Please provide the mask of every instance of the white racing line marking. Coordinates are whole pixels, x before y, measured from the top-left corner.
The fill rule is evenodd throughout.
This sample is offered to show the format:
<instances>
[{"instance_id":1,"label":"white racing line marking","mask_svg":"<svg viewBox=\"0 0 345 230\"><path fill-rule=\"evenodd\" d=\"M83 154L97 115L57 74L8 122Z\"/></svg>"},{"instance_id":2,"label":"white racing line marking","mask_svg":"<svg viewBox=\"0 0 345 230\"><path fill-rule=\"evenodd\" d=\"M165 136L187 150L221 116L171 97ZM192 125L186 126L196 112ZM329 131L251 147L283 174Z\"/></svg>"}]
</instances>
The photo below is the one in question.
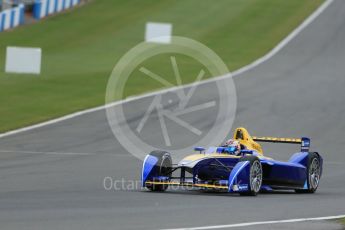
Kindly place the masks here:
<instances>
[{"instance_id":1,"label":"white racing line marking","mask_svg":"<svg viewBox=\"0 0 345 230\"><path fill-rule=\"evenodd\" d=\"M327 164L338 165L343 166L344 164L344 162L339 161L341 162L331 161L325 161L322 163Z\"/></svg>"},{"instance_id":2,"label":"white racing line marking","mask_svg":"<svg viewBox=\"0 0 345 230\"><path fill-rule=\"evenodd\" d=\"M217 225L211 226L197 227L185 228L165 229L166 230L199 230L216 229L229 228L244 227L262 225L266 225L284 223L294 223L299 222L314 221L331 220L345 218L345 215L340 215L336 216L332 216L320 217L309 218L291 219L281 220L271 221L267 221L251 222L234 224L224 225Z\"/></svg>"},{"instance_id":3,"label":"white racing line marking","mask_svg":"<svg viewBox=\"0 0 345 230\"><path fill-rule=\"evenodd\" d=\"M0 138L6 137L12 135L24 132L53 124L70 119L87 114L99 111L110 107L115 106L137 100L142 98L146 98L152 96L162 94L169 92L174 91L181 89L190 87L194 85L200 85L225 79L232 76L236 76L248 71L272 58L275 55L283 48L303 30L319 16L334 0L327 0L312 14L300 25L293 31L283 40L274 48L268 53L262 57L258 59L252 63L235 71L231 74L226 75L189 84L181 86L177 86L167 89L160 90L142 95L130 97L123 100L93 108L81 111L74 113L55 119L34 125L14 130L0 134Z\"/></svg>"},{"instance_id":4,"label":"white racing line marking","mask_svg":"<svg viewBox=\"0 0 345 230\"><path fill-rule=\"evenodd\" d=\"M32 151L10 150L0 150L0 153L12 153L29 154L38 154L55 155L81 155L85 156L90 155L96 155L93 153L79 153L63 152L44 152L36 151Z\"/></svg>"}]
</instances>

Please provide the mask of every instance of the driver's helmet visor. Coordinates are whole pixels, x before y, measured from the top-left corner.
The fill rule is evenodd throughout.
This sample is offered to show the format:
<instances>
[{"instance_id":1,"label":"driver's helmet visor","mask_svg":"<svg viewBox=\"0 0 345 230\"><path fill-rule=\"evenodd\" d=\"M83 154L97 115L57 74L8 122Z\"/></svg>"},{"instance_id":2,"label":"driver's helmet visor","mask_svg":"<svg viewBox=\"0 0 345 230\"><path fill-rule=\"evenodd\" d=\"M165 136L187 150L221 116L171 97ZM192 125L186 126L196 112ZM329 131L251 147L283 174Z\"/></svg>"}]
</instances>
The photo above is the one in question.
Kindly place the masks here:
<instances>
[{"instance_id":1,"label":"driver's helmet visor","mask_svg":"<svg viewBox=\"0 0 345 230\"><path fill-rule=\"evenodd\" d=\"M234 146L229 146L227 150L229 151L227 152L234 152L238 149Z\"/></svg>"}]
</instances>

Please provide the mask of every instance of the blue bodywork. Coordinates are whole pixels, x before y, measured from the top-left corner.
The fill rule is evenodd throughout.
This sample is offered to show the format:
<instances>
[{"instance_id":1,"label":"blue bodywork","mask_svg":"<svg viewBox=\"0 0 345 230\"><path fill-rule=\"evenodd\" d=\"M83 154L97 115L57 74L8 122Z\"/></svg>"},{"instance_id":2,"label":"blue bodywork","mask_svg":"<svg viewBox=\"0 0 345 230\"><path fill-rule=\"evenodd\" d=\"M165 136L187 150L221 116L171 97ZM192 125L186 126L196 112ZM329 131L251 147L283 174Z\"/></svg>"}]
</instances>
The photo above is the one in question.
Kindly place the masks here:
<instances>
[{"instance_id":1,"label":"blue bodywork","mask_svg":"<svg viewBox=\"0 0 345 230\"><path fill-rule=\"evenodd\" d=\"M143 188L145 186L145 182L149 179L153 179L156 175L157 176L155 173L155 165L157 164L158 160L158 158L154 156L148 154L144 160L142 170L142 175L141 179Z\"/></svg>"},{"instance_id":2,"label":"blue bodywork","mask_svg":"<svg viewBox=\"0 0 345 230\"><path fill-rule=\"evenodd\" d=\"M179 175L171 178L159 175L156 165L159 160L156 156L148 155L143 162L142 175L142 186L145 187L145 181L152 181L169 182L173 179L177 179L180 185L190 184L191 185L207 185L211 184L216 185L222 188L226 187L229 192L244 192L249 191L250 187L249 183L251 165L249 161L243 160L239 157L227 157L224 153L231 153L231 149L224 147L210 147L208 151L202 147L197 147L193 150L200 152L201 158L194 161L190 164L185 165L182 163L177 166L172 168L172 172L181 171ZM299 190L308 189L308 172L310 140L307 138L302 138L301 151L296 153L286 162L279 161L264 157L253 150L245 149L241 150L241 155L244 156L252 155L257 157L261 163L263 174L263 178L261 188L262 191L269 191L279 189L295 189ZM316 153L320 160L321 172L322 175L322 165L323 161L321 156ZM212 157L208 157L209 154L213 154Z\"/></svg>"},{"instance_id":3,"label":"blue bodywork","mask_svg":"<svg viewBox=\"0 0 345 230\"><path fill-rule=\"evenodd\" d=\"M270 159L261 159L259 158L263 168L263 182L262 186L264 190L279 189L306 189L307 178L308 152L299 152L294 154L288 162L284 162ZM228 181L229 192L242 192L249 189L249 181L250 165L248 161L244 161L238 162L238 159L224 158L217 158L218 161L225 166L232 168ZM212 159L201 162L194 166L194 175L201 174L210 176L205 179L211 179L212 177L224 179L229 174L225 171L221 169L215 169L206 165L211 165ZM202 179L199 183L203 183Z\"/></svg>"}]
</instances>

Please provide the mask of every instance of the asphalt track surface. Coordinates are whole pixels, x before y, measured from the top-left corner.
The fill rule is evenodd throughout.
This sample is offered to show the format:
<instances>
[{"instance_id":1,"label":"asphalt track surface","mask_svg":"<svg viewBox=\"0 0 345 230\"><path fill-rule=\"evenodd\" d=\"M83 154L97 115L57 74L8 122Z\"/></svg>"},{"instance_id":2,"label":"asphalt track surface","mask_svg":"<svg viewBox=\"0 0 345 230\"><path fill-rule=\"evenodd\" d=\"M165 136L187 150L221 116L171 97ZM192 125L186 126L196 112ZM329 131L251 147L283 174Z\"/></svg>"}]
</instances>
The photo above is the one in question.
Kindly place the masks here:
<instances>
[{"instance_id":1,"label":"asphalt track surface","mask_svg":"<svg viewBox=\"0 0 345 230\"><path fill-rule=\"evenodd\" d=\"M193 227L248 222L337 215L345 214L345 154L344 150L345 114L345 28L345 1L339 0L334 2L312 23L274 57L257 67L234 78L237 90L238 107L234 126L246 126L254 135L260 135L298 137L303 135L312 137L312 149L321 152L325 160L325 171L317 194L308 195L285 192L261 194L257 197L242 197L235 195L194 191L168 191L164 193L154 193L129 188L130 191L106 191L103 186L103 178L108 177L121 180L140 180L141 161L129 154L115 139L109 127L104 110L88 114L47 126L0 139L0 229L151 229ZM297 146L283 145L264 145L267 154L282 161L288 159ZM138 100L125 104L133 126L139 122L141 114L145 109L145 101ZM190 121L206 130L211 125L206 118L213 114L205 112L201 117L193 116ZM152 128L149 139L161 142L161 133L154 130L155 125L148 123L147 128ZM307 228L318 224L290 225L288 229ZM179 134L175 141L187 140L193 135ZM209 88L205 85L201 87L209 100L214 94L206 90Z\"/></svg>"}]
</instances>

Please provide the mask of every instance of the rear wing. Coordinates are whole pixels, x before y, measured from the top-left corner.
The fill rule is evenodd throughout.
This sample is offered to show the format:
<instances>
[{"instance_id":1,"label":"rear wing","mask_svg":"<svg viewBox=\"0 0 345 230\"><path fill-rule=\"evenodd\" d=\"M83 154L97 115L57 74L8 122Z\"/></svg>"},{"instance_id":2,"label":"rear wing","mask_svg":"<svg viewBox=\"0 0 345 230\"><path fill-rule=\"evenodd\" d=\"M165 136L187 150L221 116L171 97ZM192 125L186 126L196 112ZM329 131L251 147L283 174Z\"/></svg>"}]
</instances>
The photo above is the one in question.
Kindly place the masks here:
<instances>
[{"instance_id":1,"label":"rear wing","mask_svg":"<svg viewBox=\"0 0 345 230\"><path fill-rule=\"evenodd\" d=\"M301 152L309 152L310 144L310 139L306 137L298 138L286 138L268 137L257 137L253 136L252 139L257 142L261 142L276 143L283 143L296 144L300 144L301 146Z\"/></svg>"}]
</instances>

